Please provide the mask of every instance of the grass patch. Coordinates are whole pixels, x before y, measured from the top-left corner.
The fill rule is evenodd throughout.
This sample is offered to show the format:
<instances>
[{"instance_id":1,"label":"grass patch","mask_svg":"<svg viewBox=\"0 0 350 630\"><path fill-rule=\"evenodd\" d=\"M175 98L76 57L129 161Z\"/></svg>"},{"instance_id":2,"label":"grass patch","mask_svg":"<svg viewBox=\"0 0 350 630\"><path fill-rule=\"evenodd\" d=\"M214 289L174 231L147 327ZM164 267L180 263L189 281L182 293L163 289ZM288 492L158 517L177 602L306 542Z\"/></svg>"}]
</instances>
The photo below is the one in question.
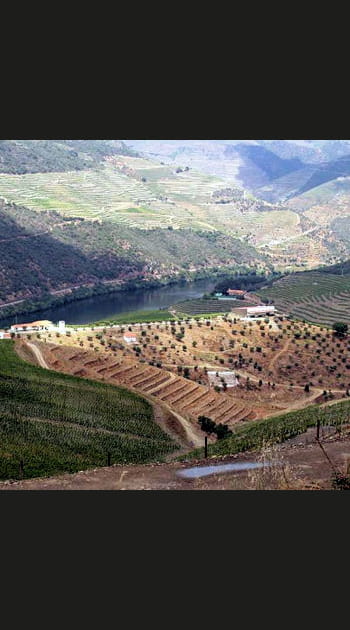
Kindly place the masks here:
<instances>
[{"instance_id":1,"label":"grass patch","mask_svg":"<svg viewBox=\"0 0 350 630\"><path fill-rule=\"evenodd\" d=\"M148 322L175 320L174 316L167 310L150 310L148 311L136 311L128 312L112 318L100 320L90 325L101 326L103 325L108 326L116 324L150 323ZM88 325L84 325L80 327L86 327Z\"/></svg>"}]
</instances>

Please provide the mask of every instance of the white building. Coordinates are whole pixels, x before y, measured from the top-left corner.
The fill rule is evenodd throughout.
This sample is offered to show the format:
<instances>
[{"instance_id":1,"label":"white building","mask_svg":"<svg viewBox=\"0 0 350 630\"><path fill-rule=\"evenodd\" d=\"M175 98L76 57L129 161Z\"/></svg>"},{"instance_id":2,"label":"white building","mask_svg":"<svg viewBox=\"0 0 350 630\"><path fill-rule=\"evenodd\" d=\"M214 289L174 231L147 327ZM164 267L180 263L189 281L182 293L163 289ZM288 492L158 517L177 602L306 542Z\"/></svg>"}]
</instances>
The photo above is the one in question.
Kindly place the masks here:
<instances>
[{"instance_id":1,"label":"white building","mask_svg":"<svg viewBox=\"0 0 350 630\"><path fill-rule=\"evenodd\" d=\"M271 315L275 313L275 307L271 305L265 305L261 306L247 307L247 316L250 317L257 317L267 315Z\"/></svg>"},{"instance_id":2,"label":"white building","mask_svg":"<svg viewBox=\"0 0 350 630\"><path fill-rule=\"evenodd\" d=\"M10 331L15 333L22 332L44 331L53 330L54 326L52 322L48 320L40 320L29 323L15 324L10 327Z\"/></svg>"},{"instance_id":3,"label":"white building","mask_svg":"<svg viewBox=\"0 0 350 630\"><path fill-rule=\"evenodd\" d=\"M226 384L227 388L231 388L237 386L239 382L235 375L234 371L208 371L207 373L210 385L213 387L216 386L223 388L224 382L220 379L223 379Z\"/></svg>"},{"instance_id":4,"label":"white building","mask_svg":"<svg viewBox=\"0 0 350 630\"><path fill-rule=\"evenodd\" d=\"M138 340L137 341L137 337L134 334L130 333L125 333L123 337L124 341L129 344L136 344Z\"/></svg>"},{"instance_id":5,"label":"white building","mask_svg":"<svg viewBox=\"0 0 350 630\"><path fill-rule=\"evenodd\" d=\"M60 320L57 325L58 331L59 332L63 334L67 331L66 330L65 321L64 320Z\"/></svg>"}]
</instances>

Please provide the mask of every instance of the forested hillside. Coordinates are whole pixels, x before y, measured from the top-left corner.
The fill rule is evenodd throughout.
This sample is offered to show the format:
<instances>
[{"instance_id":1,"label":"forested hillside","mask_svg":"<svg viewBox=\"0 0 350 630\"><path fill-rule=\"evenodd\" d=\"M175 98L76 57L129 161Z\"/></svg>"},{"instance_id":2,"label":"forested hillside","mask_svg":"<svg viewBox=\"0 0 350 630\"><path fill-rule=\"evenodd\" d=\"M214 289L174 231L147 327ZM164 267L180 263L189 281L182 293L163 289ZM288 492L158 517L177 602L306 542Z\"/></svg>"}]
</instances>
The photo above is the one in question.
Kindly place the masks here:
<instances>
[{"instance_id":1,"label":"forested hillside","mask_svg":"<svg viewBox=\"0 0 350 630\"><path fill-rule=\"evenodd\" d=\"M45 172L79 170L95 166L107 155L132 155L136 154L121 141L97 140L92 141L86 140L0 140L0 173L19 174Z\"/></svg>"},{"instance_id":2,"label":"forested hillside","mask_svg":"<svg viewBox=\"0 0 350 630\"><path fill-rule=\"evenodd\" d=\"M264 256L245 243L219 232L194 231L189 229L177 230L143 230L124 226L111 222L99 222L75 218L62 217L59 213L52 211L38 213L30 209L0 202L0 302L4 303L25 298L39 298L43 294L77 285L116 281L123 283L133 280L160 280L180 276L191 277L202 270L215 271L222 267L254 265L266 266Z\"/></svg>"}]
</instances>

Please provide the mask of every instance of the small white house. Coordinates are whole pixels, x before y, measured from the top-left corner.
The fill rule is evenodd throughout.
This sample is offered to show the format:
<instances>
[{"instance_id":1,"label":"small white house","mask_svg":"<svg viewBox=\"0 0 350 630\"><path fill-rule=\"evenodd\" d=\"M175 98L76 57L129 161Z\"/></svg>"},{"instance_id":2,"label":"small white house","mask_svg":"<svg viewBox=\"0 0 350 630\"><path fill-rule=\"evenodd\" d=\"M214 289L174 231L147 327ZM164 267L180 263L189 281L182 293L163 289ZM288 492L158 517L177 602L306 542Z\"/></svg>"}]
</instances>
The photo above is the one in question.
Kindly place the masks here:
<instances>
[{"instance_id":1,"label":"small white house","mask_svg":"<svg viewBox=\"0 0 350 630\"><path fill-rule=\"evenodd\" d=\"M130 333L125 333L123 337L124 341L129 344L135 344L138 342L137 338L134 334Z\"/></svg>"}]
</instances>

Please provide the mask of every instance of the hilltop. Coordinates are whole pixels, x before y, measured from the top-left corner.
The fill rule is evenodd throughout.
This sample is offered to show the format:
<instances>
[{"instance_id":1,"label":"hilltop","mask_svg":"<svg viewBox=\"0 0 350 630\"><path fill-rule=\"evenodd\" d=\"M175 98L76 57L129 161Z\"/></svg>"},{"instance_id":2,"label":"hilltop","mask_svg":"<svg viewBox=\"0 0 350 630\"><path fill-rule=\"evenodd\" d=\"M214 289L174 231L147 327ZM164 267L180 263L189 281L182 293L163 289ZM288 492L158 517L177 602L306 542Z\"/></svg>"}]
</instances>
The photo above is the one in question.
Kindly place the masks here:
<instances>
[{"instance_id":1,"label":"hilltop","mask_svg":"<svg viewBox=\"0 0 350 630\"><path fill-rule=\"evenodd\" d=\"M128 148L122 141L96 140L91 141L87 140L0 140L0 173L18 174L46 172L59 172L75 170L80 170L97 166L99 162L109 155L135 155L135 152Z\"/></svg>"}]
</instances>

